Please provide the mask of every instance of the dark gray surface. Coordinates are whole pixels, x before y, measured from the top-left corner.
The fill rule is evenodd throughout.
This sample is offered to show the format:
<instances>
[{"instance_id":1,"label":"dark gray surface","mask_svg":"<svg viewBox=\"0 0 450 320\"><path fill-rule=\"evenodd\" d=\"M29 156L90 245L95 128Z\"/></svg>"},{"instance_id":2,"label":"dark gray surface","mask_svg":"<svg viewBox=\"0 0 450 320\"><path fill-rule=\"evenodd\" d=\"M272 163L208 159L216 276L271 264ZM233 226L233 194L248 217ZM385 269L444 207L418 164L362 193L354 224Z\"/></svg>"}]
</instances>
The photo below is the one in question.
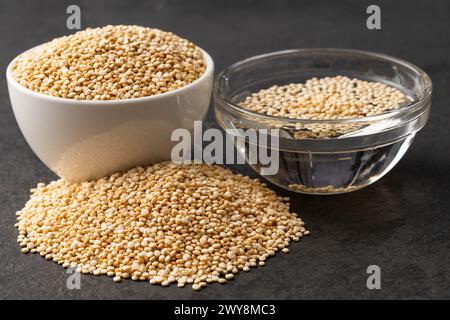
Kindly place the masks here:
<instances>
[{"instance_id":1,"label":"dark gray surface","mask_svg":"<svg viewBox=\"0 0 450 320\"><path fill-rule=\"evenodd\" d=\"M450 6L448 1L376 1L382 7L382 31L368 31L365 26L365 8L372 3L365 1L335 1L331 3L315 1L241 1L43 1L0 1L0 30L1 36L0 65L2 78L0 96L0 298L35 298L153 299L204 298L234 299L389 298L450 298L449 281L450 254L449 183L449 111L447 97L450 87ZM212 285L200 292L194 292L189 288L164 288L146 283L127 281L117 285L106 277L82 276L80 290L67 290L65 269L36 255L22 255L16 243L15 212L21 208L29 196L29 189L41 181L50 181L56 177L34 156L17 127L9 102L4 75L7 63L21 51L66 33L65 22L67 4L80 3L82 10L84 27L123 23L159 27L190 39L211 54L218 70L242 58L271 51L303 47L345 47L383 52L409 60L426 70L432 78L435 87L431 119L400 163L382 180L363 190L346 195L322 197L290 194L275 188L280 194L292 196L293 210L300 212L312 232L312 236L292 245L290 254L277 256L269 260L266 266L248 273L240 273L236 280L224 285ZM372 292L366 288L366 267L373 264L380 265L382 272L382 290Z\"/></svg>"}]
</instances>

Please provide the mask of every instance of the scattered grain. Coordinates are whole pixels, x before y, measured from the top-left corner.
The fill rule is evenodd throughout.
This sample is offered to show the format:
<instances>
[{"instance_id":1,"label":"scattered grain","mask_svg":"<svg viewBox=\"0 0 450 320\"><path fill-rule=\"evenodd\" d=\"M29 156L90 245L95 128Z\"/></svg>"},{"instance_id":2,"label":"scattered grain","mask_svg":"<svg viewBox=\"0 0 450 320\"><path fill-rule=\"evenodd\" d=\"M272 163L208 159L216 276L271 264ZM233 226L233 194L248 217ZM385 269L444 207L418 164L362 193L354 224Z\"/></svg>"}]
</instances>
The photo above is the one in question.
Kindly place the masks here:
<instances>
[{"instance_id":1,"label":"scattered grain","mask_svg":"<svg viewBox=\"0 0 450 320\"><path fill-rule=\"evenodd\" d=\"M176 165L167 161L144 168L139 167L98 180L80 183L69 183L63 180L38 185L32 192L31 198L18 214L19 243L23 252L36 252L66 267L76 267L84 273L105 274L112 277L117 282L130 277L134 280L146 280L153 284L167 286L174 282L181 287L190 283L195 291L212 282L224 283L241 270L247 271L259 263L263 266L268 257L287 247L291 241L306 233L303 221L290 211L286 198L279 197L264 184L221 167L202 164Z\"/></svg>"}]
</instances>

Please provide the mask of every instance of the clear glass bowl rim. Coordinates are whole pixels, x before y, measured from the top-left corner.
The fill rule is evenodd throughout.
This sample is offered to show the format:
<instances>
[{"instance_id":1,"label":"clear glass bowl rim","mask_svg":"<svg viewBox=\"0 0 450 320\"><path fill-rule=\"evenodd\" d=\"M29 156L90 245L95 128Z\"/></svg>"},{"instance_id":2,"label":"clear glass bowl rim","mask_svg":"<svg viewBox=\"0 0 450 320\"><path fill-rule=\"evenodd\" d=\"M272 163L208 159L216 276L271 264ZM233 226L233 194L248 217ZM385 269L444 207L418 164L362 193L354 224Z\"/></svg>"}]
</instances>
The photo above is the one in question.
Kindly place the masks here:
<instances>
[{"instance_id":1,"label":"clear glass bowl rim","mask_svg":"<svg viewBox=\"0 0 450 320\"><path fill-rule=\"evenodd\" d=\"M362 123L370 121L376 122L402 116L423 107L429 107L428 101L432 93L432 82L427 73L415 65L409 62L399 58L385 54L362 50L338 48L303 48L299 49L292 49L272 52L254 56L241 60L225 68L215 77L213 85L213 98L229 109L251 116L255 120L284 122L288 125L303 124L332 124L336 125L341 124ZM300 53L298 52L321 53L348 53L361 55L369 57L375 57L384 60L384 61L402 65L418 74L424 85L423 89L414 100L402 107L382 114L359 118L337 119L300 119L267 115L251 111L243 108L238 105L231 102L221 94L220 81L225 75L233 72L240 67L251 62L281 55Z\"/></svg>"}]
</instances>

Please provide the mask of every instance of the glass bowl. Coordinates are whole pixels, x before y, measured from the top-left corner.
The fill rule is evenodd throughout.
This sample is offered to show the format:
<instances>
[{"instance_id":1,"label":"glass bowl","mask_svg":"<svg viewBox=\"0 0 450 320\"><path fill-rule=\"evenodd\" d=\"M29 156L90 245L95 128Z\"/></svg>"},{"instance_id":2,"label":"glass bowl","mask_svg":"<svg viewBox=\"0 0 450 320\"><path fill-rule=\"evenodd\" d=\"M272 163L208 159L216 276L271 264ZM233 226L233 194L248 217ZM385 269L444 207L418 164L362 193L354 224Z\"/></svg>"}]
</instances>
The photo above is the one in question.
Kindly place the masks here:
<instances>
[{"instance_id":1,"label":"glass bowl","mask_svg":"<svg viewBox=\"0 0 450 320\"><path fill-rule=\"evenodd\" d=\"M348 192L360 189L376 181L389 172L402 157L410 146L417 132L424 126L428 119L431 105L432 85L431 80L425 72L411 63L387 55L357 50L339 49L298 49L276 52L257 56L246 59L229 66L216 77L213 90L215 113L218 124L230 134L236 143L238 152L248 161L248 151L253 143L243 132L247 129L253 129L258 132L273 129L275 133L267 133L266 138L270 140L270 135L276 135L279 140L278 146L272 147L257 143L256 146L267 151L276 151L279 155L278 172L263 177L279 186L292 191L310 194L332 194ZM259 114L242 108L238 104L252 93L271 86L305 81L313 77L337 76L338 75L384 83L400 90L407 96L407 102L399 108L382 114L360 118L329 120L296 119ZM259 161L248 163L260 175L264 165Z\"/></svg>"}]
</instances>

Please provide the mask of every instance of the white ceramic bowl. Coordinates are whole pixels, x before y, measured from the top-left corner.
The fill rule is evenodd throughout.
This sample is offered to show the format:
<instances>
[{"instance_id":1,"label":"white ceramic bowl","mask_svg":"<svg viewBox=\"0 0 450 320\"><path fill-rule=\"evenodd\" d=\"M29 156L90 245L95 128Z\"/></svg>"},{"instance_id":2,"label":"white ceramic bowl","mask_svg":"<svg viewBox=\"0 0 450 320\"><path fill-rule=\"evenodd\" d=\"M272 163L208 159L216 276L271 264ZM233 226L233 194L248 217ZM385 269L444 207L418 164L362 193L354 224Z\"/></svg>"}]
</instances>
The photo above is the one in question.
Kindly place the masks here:
<instances>
[{"instance_id":1,"label":"white ceramic bowl","mask_svg":"<svg viewBox=\"0 0 450 320\"><path fill-rule=\"evenodd\" d=\"M12 76L12 67L14 60L9 64L6 74L10 99L17 122L27 142L38 157L59 176L71 182L84 181L101 177L139 165L144 165L170 159L172 146L176 142L171 142L171 133L178 128L193 130L194 121L203 120L209 106L212 86L214 64L209 54L202 50L206 65L206 70L200 78L182 88L158 95L133 99L100 101L65 99L37 93L20 85Z\"/></svg>"}]
</instances>

